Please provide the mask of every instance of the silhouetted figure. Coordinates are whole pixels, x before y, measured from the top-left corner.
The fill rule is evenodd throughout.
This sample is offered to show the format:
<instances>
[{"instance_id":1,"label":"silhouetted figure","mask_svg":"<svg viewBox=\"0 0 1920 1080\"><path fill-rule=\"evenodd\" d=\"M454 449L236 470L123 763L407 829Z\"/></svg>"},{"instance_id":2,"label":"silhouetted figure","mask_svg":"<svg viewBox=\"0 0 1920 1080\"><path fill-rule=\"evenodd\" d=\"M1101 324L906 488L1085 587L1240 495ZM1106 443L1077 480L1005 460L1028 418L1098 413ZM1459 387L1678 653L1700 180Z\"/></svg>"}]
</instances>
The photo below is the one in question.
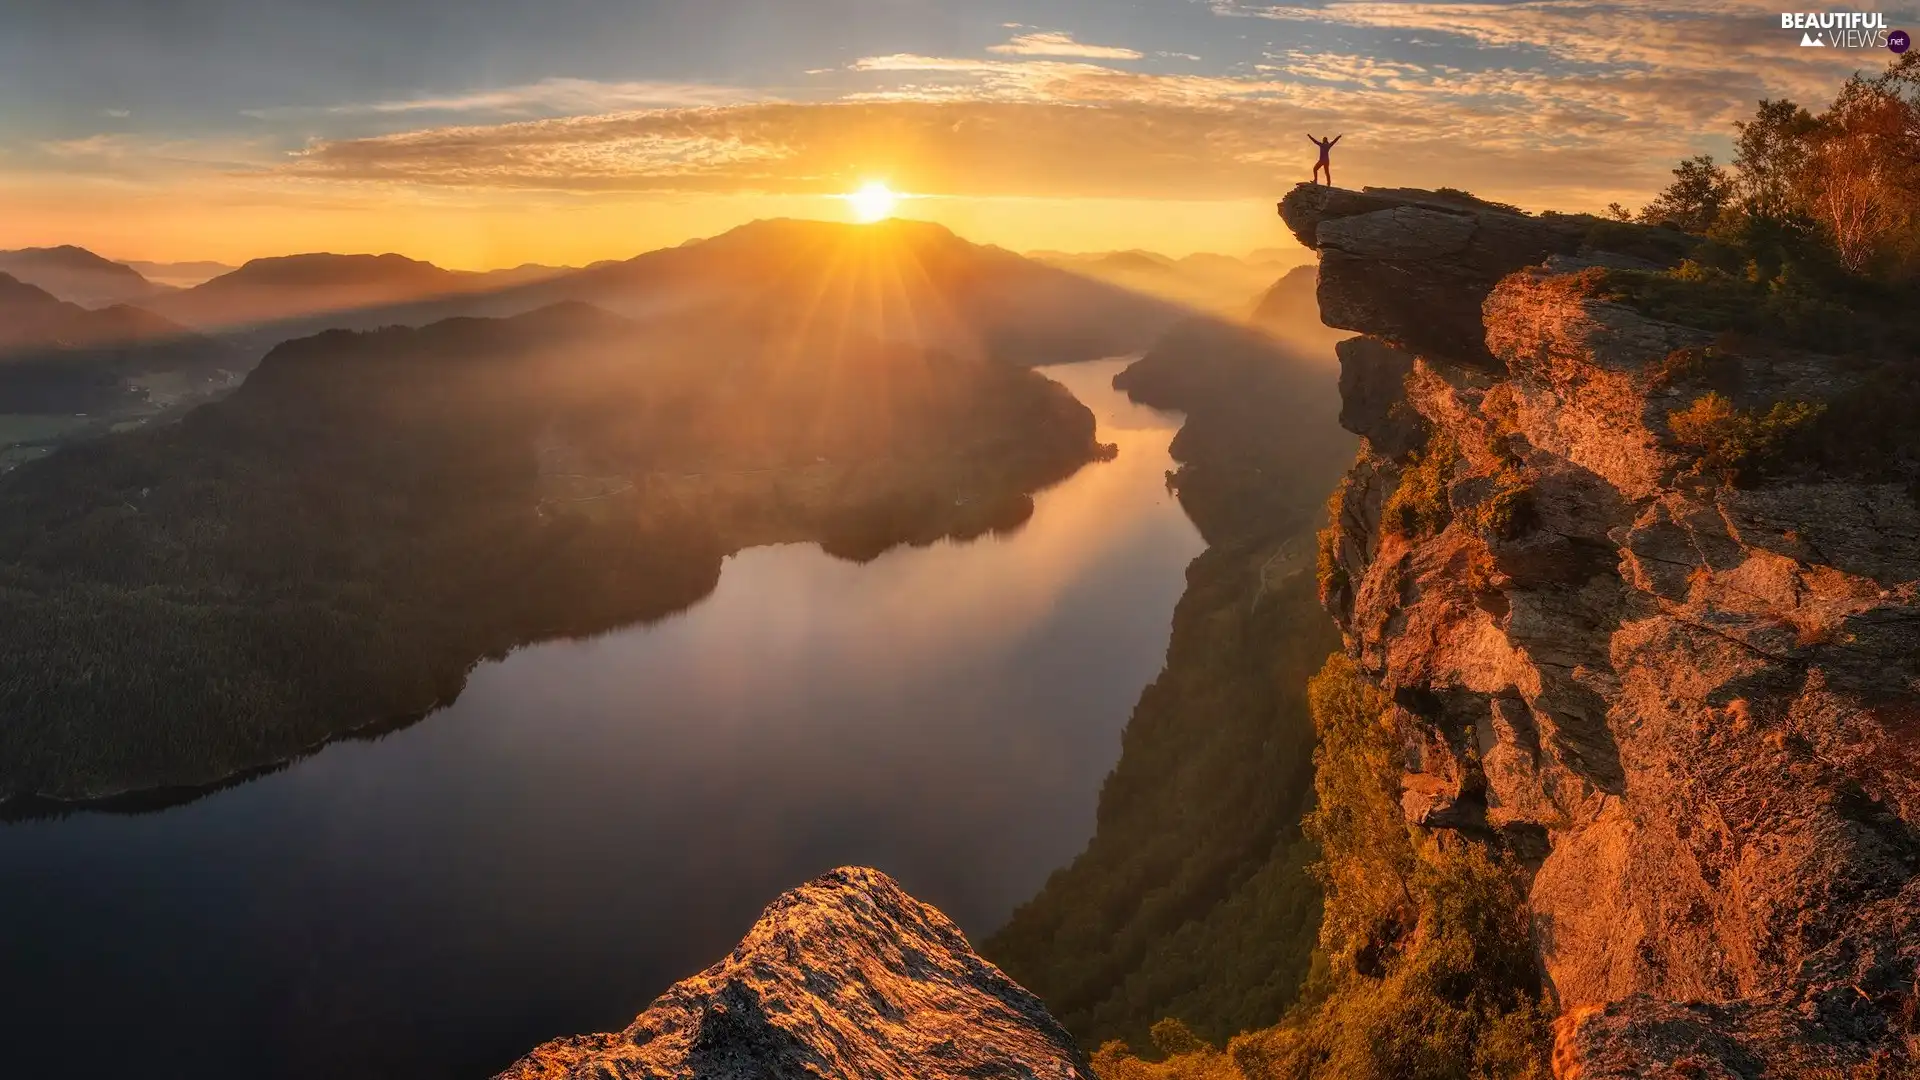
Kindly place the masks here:
<instances>
[{"instance_id":1,"label":"silhouetted figure","mask_svg":"<svg viewBox=\"0 0 1920 1080\"><path fill-rule=\"evenodd\" d=\"M1313 176L1315 183L1319 182L1321 172L1325 170L1327 186L1331 186L1330 150L1344 135L1337 135L1329 140L1318 138L1308 135L1309 140L1319 148L1319 158L1314 168Z\"/></svg>"}]
</instances>

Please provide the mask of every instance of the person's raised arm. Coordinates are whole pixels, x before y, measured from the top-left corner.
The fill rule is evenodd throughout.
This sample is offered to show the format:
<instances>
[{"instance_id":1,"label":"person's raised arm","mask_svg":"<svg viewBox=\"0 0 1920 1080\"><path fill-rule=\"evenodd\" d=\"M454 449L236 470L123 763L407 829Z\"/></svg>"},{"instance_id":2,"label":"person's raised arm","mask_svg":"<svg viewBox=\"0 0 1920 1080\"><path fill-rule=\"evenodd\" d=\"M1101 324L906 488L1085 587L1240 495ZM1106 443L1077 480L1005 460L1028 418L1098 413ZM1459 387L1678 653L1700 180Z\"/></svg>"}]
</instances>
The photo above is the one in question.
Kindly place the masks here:
<instances>
[{"instance_id":1,"label":"person's raised arm","mask_svg":"<svg viewBox=\"0 0 1920 1080\"><path fill-rule=\"evenodd\" d=\"M1315 137L1310 134L1306 135L1306 136L1310 142L1315 144L1316 146L1319 145L1319 140Z\"/></svg>"},{"instance_id":2,"label":"person's raised arm","mask_svg":"<svg viewBox=\"0 0 1920 1080\"><path fill-rule=\"evenodd\" d=\"M1344 136L1343 133L1335 136L1327 145L1330 149L1332 145L1337 144Z\"/></svg>"}]
</instances>

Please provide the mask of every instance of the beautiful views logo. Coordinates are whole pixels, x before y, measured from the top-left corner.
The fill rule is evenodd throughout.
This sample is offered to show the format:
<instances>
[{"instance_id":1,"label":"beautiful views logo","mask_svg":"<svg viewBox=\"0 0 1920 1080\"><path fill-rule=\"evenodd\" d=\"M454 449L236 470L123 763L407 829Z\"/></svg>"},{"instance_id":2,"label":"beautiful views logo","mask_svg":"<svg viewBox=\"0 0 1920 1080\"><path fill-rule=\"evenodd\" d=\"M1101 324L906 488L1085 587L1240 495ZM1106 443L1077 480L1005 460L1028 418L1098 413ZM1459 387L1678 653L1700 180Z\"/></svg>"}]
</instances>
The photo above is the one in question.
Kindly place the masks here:
<instances>
[{"instance_id":1,"label":"beautiful views logo","mask_svg":"<svg viewBox=\"0 0 1920 1080\"><path fill-rule=\"evenodd\" d=\"M1910 45L1910 38L1904 31L1890 30L1884 12L1830 11L1826 12L1788 12L1780 15L1782 29L1801 30L1801 46L1858 49L1886 48L1896 53L1904 53Z\"/></svg>"}]
</instances>

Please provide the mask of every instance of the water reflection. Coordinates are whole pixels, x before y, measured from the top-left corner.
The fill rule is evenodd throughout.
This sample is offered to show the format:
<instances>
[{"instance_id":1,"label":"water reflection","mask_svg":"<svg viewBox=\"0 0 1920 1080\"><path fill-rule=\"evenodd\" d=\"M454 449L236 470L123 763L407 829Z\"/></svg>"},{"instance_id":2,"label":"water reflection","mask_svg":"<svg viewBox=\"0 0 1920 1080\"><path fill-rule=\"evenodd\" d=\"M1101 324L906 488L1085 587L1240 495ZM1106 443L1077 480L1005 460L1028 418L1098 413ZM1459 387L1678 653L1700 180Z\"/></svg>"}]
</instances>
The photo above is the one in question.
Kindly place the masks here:
<instances>
[{"instance_id":1,"label":"water reflection","mask_svg":"<svg viewBox=\"0 0 1920 1080\"><path fill-rule=\"evenodd\" d=\"M1107 386L1118 361L1047 369L1100 415L1101 437L1122 451L1039 496L1033 520L1013 535L890 552L863 566L831 559L810 545L752 550L729 559L716 593L683 616L590 641L535 646L477 670L457 705L377 742L339 744L286 770L184 806L136 817L86 815L0 827L0 1039L25 1072L58 1060L85 1073L418 1077L483 1075L551 1035L621 1026L666 984L721 956L771 896L817 872L849 861L881 866L980 936L1086 841L1098 790L1135 697L1160 666L1184 567L1202 545L1162 484L1176 418L1132 406Z\"/></svg>"}]
</instances>

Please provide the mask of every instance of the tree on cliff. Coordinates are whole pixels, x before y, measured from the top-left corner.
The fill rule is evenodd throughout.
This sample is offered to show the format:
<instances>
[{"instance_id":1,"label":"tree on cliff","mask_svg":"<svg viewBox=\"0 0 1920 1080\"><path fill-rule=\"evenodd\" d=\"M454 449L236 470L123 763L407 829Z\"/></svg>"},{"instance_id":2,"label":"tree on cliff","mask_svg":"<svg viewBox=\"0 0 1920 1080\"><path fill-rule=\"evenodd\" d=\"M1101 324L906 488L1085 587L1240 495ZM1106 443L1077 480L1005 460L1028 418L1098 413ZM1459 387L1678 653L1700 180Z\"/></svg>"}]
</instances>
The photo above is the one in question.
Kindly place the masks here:
<instances>
[{"instance_id":1,"label":"tree on cliff","mask_svg":"<svg viewBox=\"0 0 1920 1080\"><path fill-rule=\"evenodd\" d=\"M1649 224L1669 224L1689 232L1703 232L1712 227L1732 200L1735 185L1732 177L1709 155L1700 155L1682 161L1673 171L1675 179L1639 215L1642 222Z\"/></svg>"},{"instance_id":2,"label":"tree on cliff","mask_svg":"<svg viewBox=\"0 0 1920 1080\"><path fill-rule=\"evenodd\" d=\"M1906 54L1875 77L1852 76L1825 111L1817 115L1789 100L1762 100L1753 118L1736 124L1736 153L1730 171L1705 154L1680 161L1670 184L1637 215L1642 223L1670 225L1738 247L1751 247L1757 237L1777 255L1782 246L1801 247L1803 256L1821 249L1850 276L1905 283L1920 276L1920 54Z\"/></svg>"},{"instance_id":3,"label":"tree on cliff","mask_svg":"<svg viewBox=\"0 0 1920 1080\"><path fill-rule=\"evenodd\" d=\"M1920 69L1904 60L1875 79L1851 78L1816 128L1805 195L1808 209L1828 234L1844 267L1855 273L1868 273L1876 261L1896 261L1898 276L1909 276L1920 250L1920 239L1914 235L1920 192L1920 112L1914 91L1920 84Z\"/></svg>"},{"instance_id":4,"label":"tree on cliff","mask_svg":"<svg viewBox=\"0 0 1920 1080\"><path fill-rule=\"evenodd\" d=\"M1735 188L1745 212L1779 219L1789 217L1797 207L1798 194L1811 154L1810 138L1819 125L1808 111L1790 100L1762 100L1753 120L1736 122Z\"/></svg>"}]
</instances>

